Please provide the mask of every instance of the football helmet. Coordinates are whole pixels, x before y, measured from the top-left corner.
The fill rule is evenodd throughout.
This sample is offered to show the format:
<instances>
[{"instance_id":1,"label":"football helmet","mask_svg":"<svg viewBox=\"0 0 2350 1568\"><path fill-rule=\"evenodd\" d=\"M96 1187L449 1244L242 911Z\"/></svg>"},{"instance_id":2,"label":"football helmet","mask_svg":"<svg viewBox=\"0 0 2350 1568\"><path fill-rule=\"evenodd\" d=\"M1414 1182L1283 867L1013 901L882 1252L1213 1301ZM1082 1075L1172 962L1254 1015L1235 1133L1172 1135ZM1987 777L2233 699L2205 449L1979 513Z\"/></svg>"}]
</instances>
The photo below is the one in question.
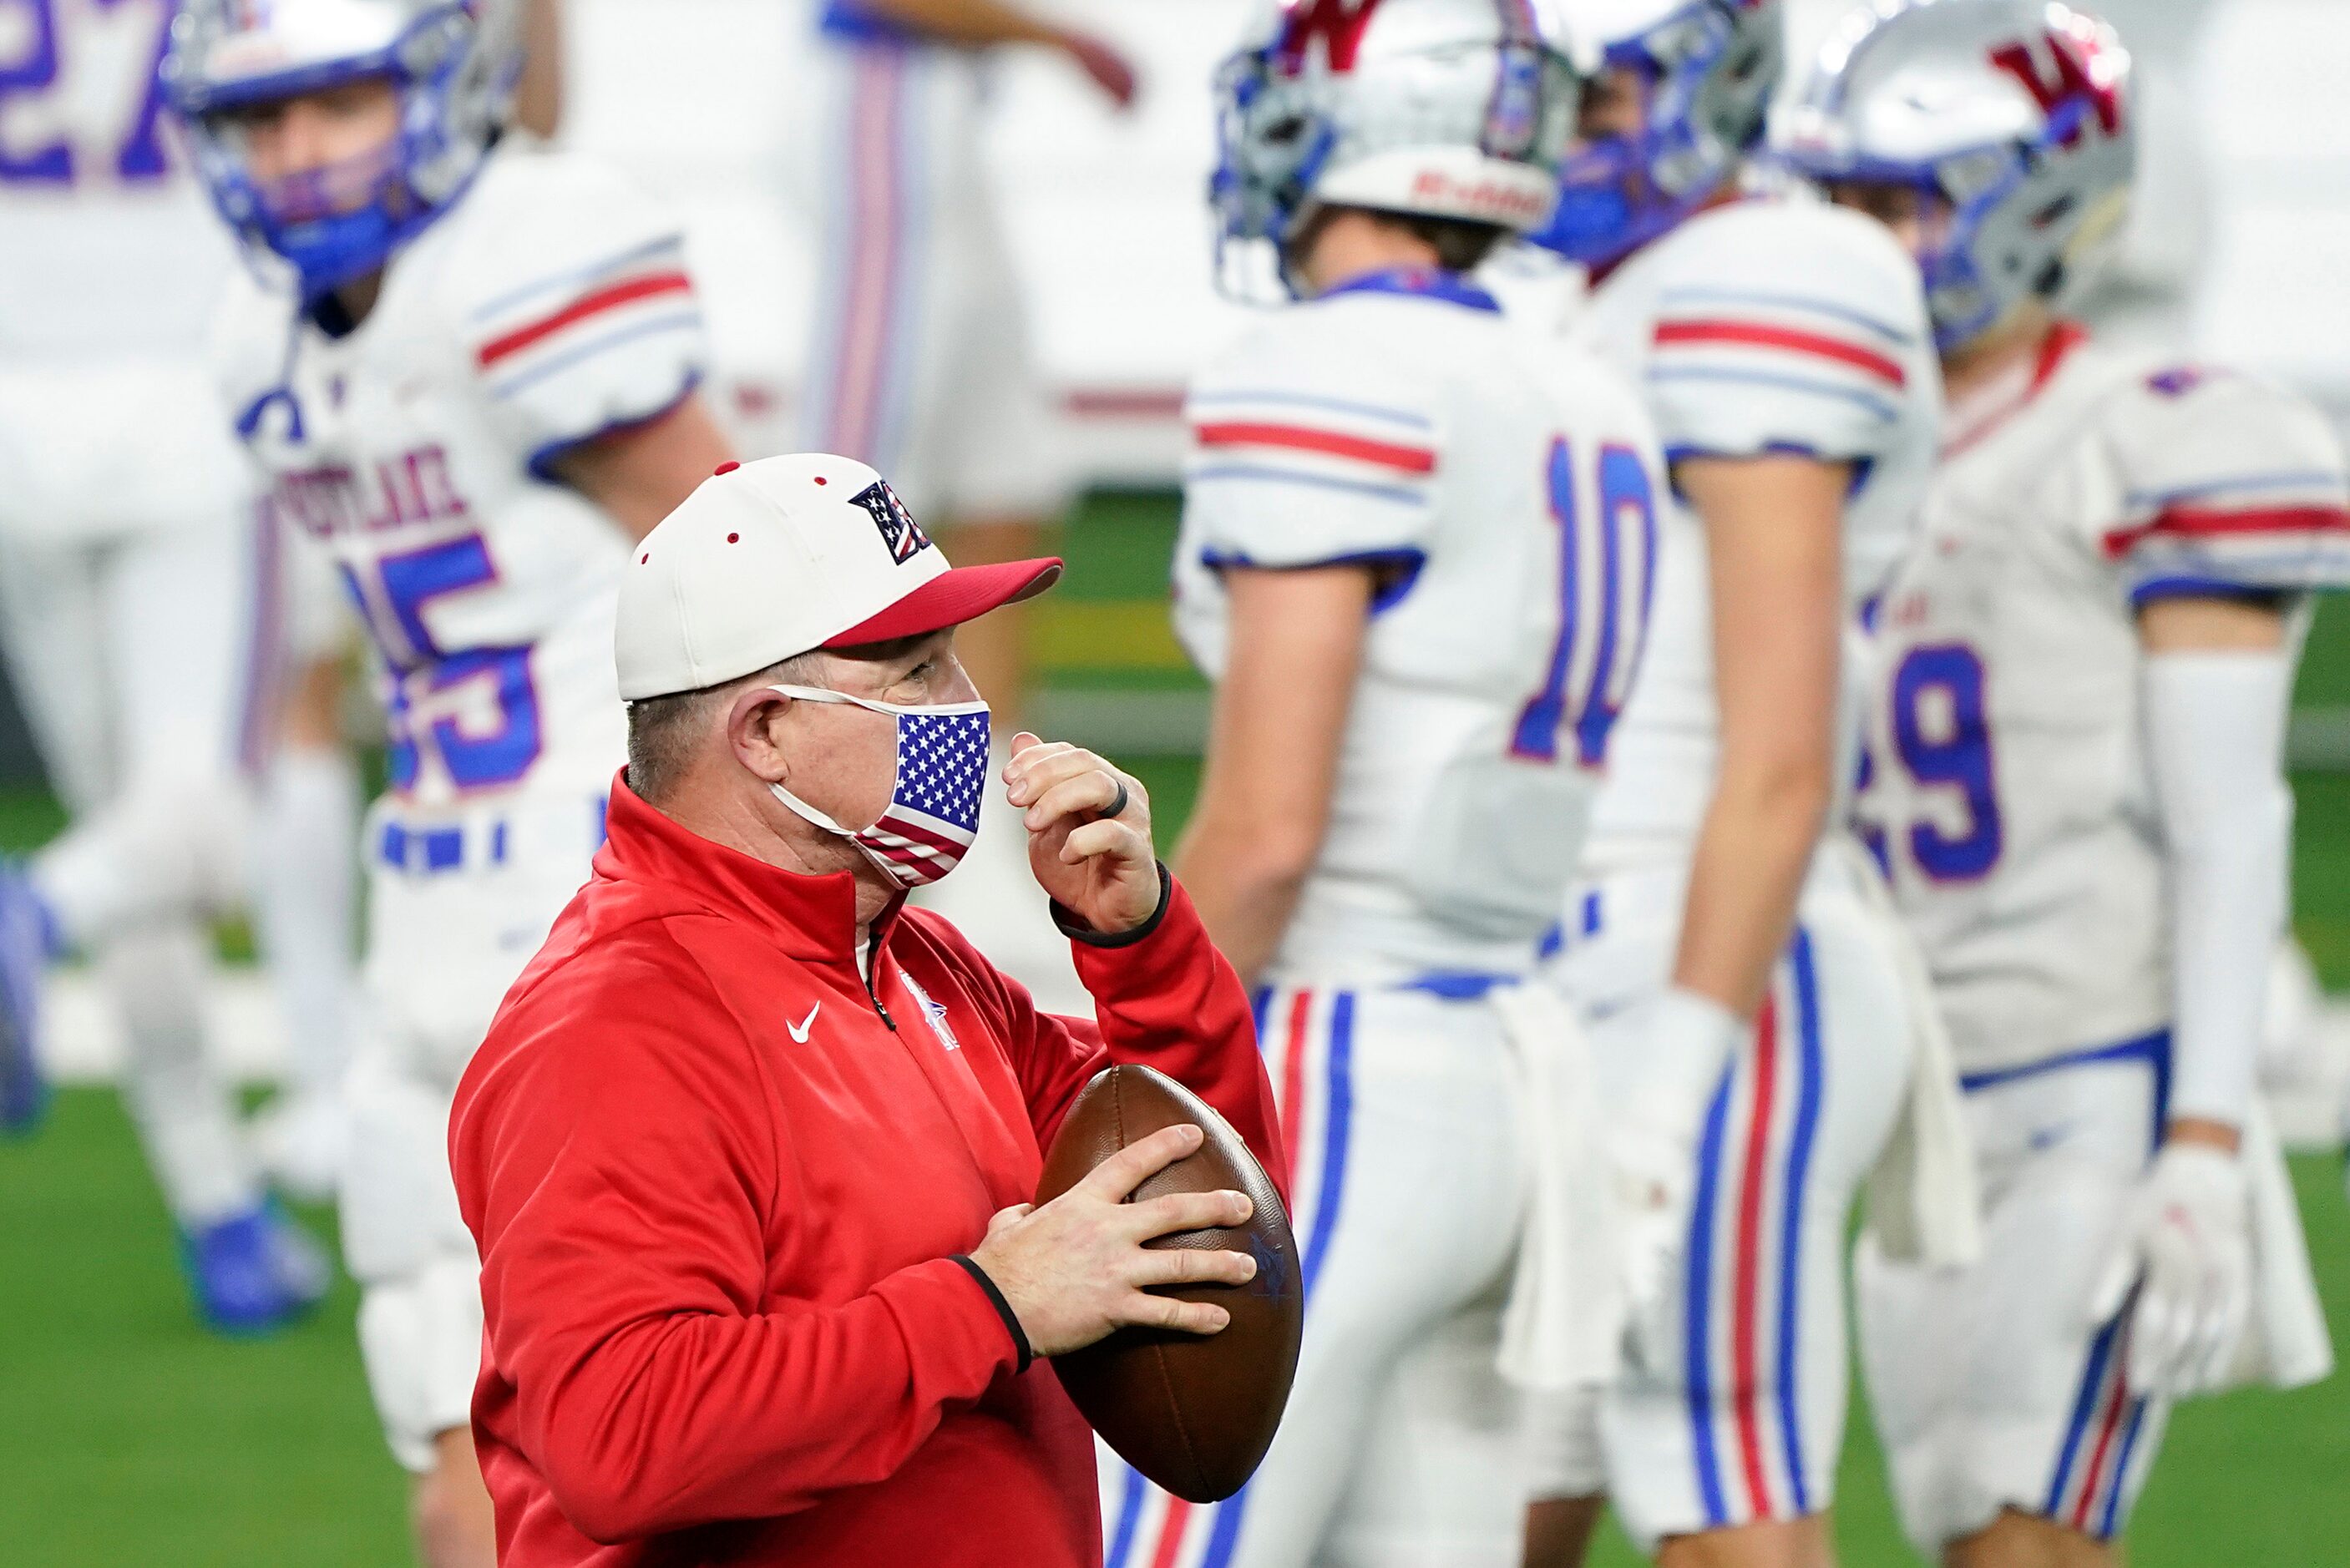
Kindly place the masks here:
<instances>
[{"instance_id":1,"label":"football helmet","mask_svg":"<svg viewBox=\"0 0 2350 1568\"><path fill-rule=\"evenodd\" d=\"M504 124L521 65L520 20L516 0L189 0L175 19L164 67L165 88L190 130L196 166L224 216L249 247L272 252L291 265L307 299L375 270L459 200ZM252 171L236 111L368 78L390 81L400 97L400 130L387 146L362 158L287 179L264 182Z\"/></svg>"},{"instance_id":2,"label":"football helmet","mask_svg":"<svg viewBox=\"0 0 2350 1568\"><path fill-rule=\"evenodd\" d=\"M2136 167L2136 129L2129 57L2108 26L2056 0L1874 0L1834 34L1773 138L1782 161L1813 182L1901 184L1918 188L1939 215L1918 255L1939 346L1946 354L1981 337L2031 296L2057 304L2112 254L2126 218Z\"/></svg>"},{"instance_id":3,"label":"football helmet","mask_svg":"<svg viewBox=\"0 0 2350 1568\"><path fill-rule=\"evenodd\" d=\"M1517 234L1540 226L1555 201L1557 165L1572 135L1581 77L1529 0L1291 0L1252 28L1247 44L1222 65L1217 79L1219 159L1209 191L1218 233L1217 275L1226 294L1261 296L1264 261L1295 293L1285 252L1307 218L1321 206L1340 205L1489 224Z\"/></svg>"},{"instance_id":4,"label":"football helmet","mask_svg":"<svg viewBox=\"0 0 2350 1568\"><path fill-rule=\"evenodd\" d=\"M1763 140L1770 99L1782 78L1784 53L1780 0L1570 0L1567 26L1596 47L1607 68L1631 72L1640 84L1644 113L1638 133L1595 138L1575 147L1565 162L1555 215L1534 242L1588 265L1607 265L1670 230L1734 182L1749 152Z\"/></svg>"}]
</instances>

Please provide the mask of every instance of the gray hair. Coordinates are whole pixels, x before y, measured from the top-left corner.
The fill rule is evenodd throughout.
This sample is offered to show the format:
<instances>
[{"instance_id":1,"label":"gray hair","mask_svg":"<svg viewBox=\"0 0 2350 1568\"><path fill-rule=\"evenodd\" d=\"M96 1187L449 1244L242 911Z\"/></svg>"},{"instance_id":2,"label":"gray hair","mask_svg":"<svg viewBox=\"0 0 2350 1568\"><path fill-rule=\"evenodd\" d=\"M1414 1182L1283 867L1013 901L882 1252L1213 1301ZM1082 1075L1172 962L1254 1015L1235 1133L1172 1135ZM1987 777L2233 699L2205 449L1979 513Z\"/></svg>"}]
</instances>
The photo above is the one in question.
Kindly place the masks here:
<instances>
[{"instance_id":1,"label":"gray hair","mask_svg":"<svg viewBox=\"0 0 2350 1568\"><path fill-rule=\"evenodd\" d=\"M819 684L828 659L822 649L798 654L735 680L699 689L636 701L628 704L628 780L630 789L648 803L657 805L672 794L690 773L702 742L710 727L742 692L761 686L779 684Z\"/></svg>"}]
</instances>

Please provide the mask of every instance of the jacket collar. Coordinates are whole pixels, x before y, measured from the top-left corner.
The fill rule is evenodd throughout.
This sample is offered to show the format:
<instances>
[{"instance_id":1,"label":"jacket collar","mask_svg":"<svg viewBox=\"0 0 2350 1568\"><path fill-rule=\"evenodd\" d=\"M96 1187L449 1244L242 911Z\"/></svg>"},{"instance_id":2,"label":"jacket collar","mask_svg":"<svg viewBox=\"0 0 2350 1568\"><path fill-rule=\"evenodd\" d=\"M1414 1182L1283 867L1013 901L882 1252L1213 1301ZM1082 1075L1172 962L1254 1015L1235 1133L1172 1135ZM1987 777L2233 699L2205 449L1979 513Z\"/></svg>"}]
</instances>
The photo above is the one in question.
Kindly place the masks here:
<instances>
[{"instance_id":1,"label":"jacket collar","mask_svg":"<svg viewBox=\"0 0 2350 1568\"><path fill-rule=\"evenodd\" d=\"M597 871L619 882L662 884L723 916L746 922L769 935L787 954L798 958L855 962L857 879L848 872L813 876L789 872L697 835L635 795L623 770L615 775L609 797L607 845L598 857ZM876 918L873 929L886 942L904 900L902 893Z\"/></svg>"}]
</instances>

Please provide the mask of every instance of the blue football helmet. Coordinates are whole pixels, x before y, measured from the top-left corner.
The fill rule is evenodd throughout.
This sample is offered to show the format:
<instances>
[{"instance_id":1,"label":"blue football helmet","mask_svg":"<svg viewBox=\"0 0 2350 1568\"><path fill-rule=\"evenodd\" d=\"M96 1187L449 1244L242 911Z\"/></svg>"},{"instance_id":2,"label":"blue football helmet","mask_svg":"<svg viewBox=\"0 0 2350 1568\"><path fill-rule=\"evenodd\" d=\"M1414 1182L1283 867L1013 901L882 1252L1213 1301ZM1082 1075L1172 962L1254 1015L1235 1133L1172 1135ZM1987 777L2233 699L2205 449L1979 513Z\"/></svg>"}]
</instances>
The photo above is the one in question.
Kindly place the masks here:
<instances>
[{"instance_id":1,"label":"blue football helmet","mask_svg":"<svg viewBox=\"0 0 2350 1568\"><path fill-rule=\"evenodd\" d=\"M1568 27L1600 51L1607 69L1629 72L1638 80L1643 105L1641 130L1578 143L1563 165L1560 195L1552 222L1531 240L1593 267L1611 264L1670 230L1734 184L1747 156L1763 139L1770 101L1782 75L1785 45L1779 0L1567 0Z\"/></svg>"},{"instance_id":2,"label":"blue football helmet","mask_svg":"<svg viewBox=\"0 0 2350 1568\"><path fill-rule=\"evenodd\" d=\"M515 0L190 0L174 21L163 77L172 102L189 128L196 166L224 216L249 248L273 253L291 266L307 300L377 270L462 197L507 119L521 65L520 20ZM400 97L400 129L386 145L364 156L292 178L264 182L251 169L239 117L259 106L368 79L388 80Z\"/></svg>"}]
</instances>

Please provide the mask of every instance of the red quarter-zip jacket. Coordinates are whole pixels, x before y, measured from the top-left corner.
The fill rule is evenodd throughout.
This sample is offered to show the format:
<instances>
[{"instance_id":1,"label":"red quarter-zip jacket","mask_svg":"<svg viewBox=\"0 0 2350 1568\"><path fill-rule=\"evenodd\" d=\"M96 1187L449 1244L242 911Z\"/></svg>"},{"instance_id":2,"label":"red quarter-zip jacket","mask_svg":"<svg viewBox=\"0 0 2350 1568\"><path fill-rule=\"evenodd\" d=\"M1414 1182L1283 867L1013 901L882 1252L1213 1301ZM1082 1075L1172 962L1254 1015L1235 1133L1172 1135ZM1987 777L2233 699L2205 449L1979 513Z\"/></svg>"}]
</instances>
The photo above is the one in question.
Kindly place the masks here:
<instances>
[{"instance_id":1,"label":"red quarter-zip jacket","mask_svg":"<svg viewBox=\"0 0 2350 1568\"><path fill-rule=\"evenodd\" d=\"M660 1563L1092 1568L1101 1557L1091 1438L1046 1363L1029 1366L989 1287L962 1263L996 1210L1032 1198L1045 1147L1076 1090L1108 1061L1145 1062L1184 1082L1225 1116L1271 1170L1281 1170L1274 1113L1243 992L1179 888L1139 940L1075 950L1100 1024L1048 1016L940 917L908 909L876 923L868 985L854 951L853 879L794 876L691 835L616 783L596 871L511 992L458 1088L449 1140L462 1210L480 1249L486 1334L473 1422L505 1568Z\"/></svg>"}]
</instances>

